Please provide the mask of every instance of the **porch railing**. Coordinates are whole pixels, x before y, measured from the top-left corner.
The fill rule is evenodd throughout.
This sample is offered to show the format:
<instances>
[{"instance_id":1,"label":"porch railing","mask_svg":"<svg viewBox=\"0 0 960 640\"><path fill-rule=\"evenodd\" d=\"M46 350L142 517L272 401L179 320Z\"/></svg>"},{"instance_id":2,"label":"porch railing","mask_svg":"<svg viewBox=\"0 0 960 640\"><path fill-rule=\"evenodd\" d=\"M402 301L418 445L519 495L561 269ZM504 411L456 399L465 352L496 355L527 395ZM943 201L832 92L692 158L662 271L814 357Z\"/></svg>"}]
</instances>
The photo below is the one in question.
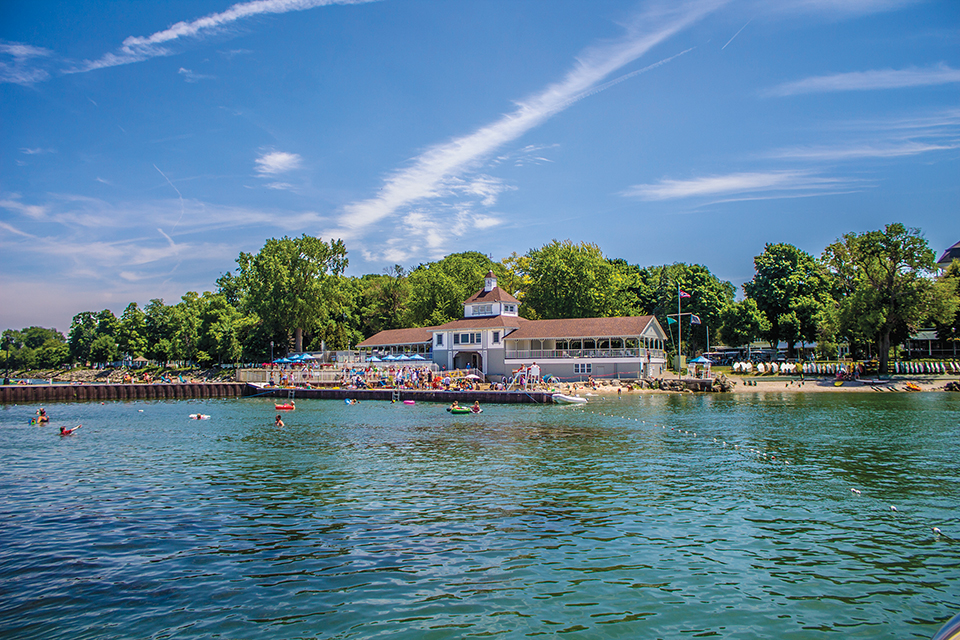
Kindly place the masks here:
<instances>
[{"instance_id":1,"label":"porch railing","mask_svg":"<svg viewBox=\"0 0 960 640\"><path fill-rule=\"evenodd\" d=\"M550 350L516 350L506 349L505 354L505 359L540 359L544 360L555 359L600 358L639 358L646 359L648 355L652 359L665 359L665 351L657 349L633 348L625 348L623 349L572 349Z\"/></svg>"}]
</instances>

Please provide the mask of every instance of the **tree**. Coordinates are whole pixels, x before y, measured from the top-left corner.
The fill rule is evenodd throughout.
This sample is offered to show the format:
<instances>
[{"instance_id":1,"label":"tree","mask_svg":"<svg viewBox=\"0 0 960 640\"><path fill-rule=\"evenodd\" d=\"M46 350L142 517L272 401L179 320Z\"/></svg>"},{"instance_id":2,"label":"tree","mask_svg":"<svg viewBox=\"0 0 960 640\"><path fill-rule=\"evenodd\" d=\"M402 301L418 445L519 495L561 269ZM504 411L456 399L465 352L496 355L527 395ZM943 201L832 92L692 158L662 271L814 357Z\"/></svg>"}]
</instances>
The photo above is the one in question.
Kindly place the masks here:
<instances>
[{"instance_id":1,"label":"tree","mask_svg":"<svg viewBox=\"0 0 960 640\"><path fill-rule=\"evenodd\" d=\"M411 295L411 287L404 269L399 265L395 265L392 269L383 274L372 274L363 276L358 282L361 290L358 303L360 310L362 333L366 338L384 330L402 328L407 328L409 320L409 306Z\"/></svg>"},{"instance_id":2,"label":"tree","mask_svg":"<svg viewBox=\"0 0 960 640\"><path fill-rule=\"evenodd\" d=\"M78 313L73 317L69 333L68 342L72 358L82 363L90 360L90 352L91 346L97 335L97 328L98 322L96 314L89 311Z\"/></svg>"},{"instance_id":3,"label":"tree","mask_svg":"<svg viewBox=\"0 0 960 640\"><path fill-rule=\"evenodd\" d=\"M735 347L749 344L763 337L769 330L769 322L765 314L760 311L755 300L750 297L729 305L720 312L720 327L718 333L722 341L727 345Z\"/></svg>"},{"instance_id":4,"label":"tree","mask_svg":"<svg viewBox=\"0 0 960 640\"><path fill-rule=\"evenodd\" d=\"M463 317L463 302L476 292L483 288L485 275L492 270L496 275L503 267L483 254L471 251L451 254L436 262L418 265L409 275L410 295L409 305L410 323L414 326L435 326Z\"/></svg>"},{"instance_id":5,"label":"tree","mask_svg":"<svg viewBox=\"0 0 960 640\"><path fill-rule=\"evenodd\" d=\"M708 337L715 343L718 331L722 325L721 312L734 301L735 289L731 282L719 280L706 266L676 263L672 265L646 267L639 270L639 282L634 290L638 305L645 313L655 315L662 326L672 333L668 316L677 313L679 299L681 313L692 313L700 319L701 325L690 325L690 316L684 316L681 320L688 329L683 331L684 344L683 353L690 356L691 352L706 350ZM690 294L689 298L678 299L678 290ZM708 336L709 330L713 336Z\"/></svg>"},{"instance_id":6,"label":"tree","mask_svg":"<svg viewBox=\"0 0 960 640\"><path fill-rule=\"evenodd\" d=\"M956 351L957 342L960 342L960 260L955 259L941 275L937 281L936 286L942 290L941 294L936 297L949 307L948 309L934 310L933 316L937 331L938 338L946 342L953 343ZM935 321L938 316L942 320L939 322ZM953 309L952 314L949 308Z\"/></svg>"},{"instance_id":7,"label":"tree","mask_svg":"<svg viewBox=\"0 0 960 640\"><path fill-rule=\"evenodd\" d=\"M230 295L240 298L244 309L249 313L254 313L273 331L286 333L293 332L295 337L295 350L303 350L303 332L311 330L320 325L327 313L327 305L336 293L337 276L341 275L348 264L346 247L341 240L332 240L328 243L318 238L304 235L299 238L269 239L257 255L241 253L237 260L237 283L232 276L218 281L222 288L226 287Z\"/></svg>"},{"instance_id":8,"label":"tree","mask_svg":"<svg viewBox=\"0 0 960 640\"><path fill-rule=\"evenodd\" d=\"M117 346L112 336L108 335L101 335L96 337L91 344L90 353L90 360L95 363L100 364L105 364L117 360Z\"/></svg>"},{"instance_id":9,"label":"tree","mask_svg":"<svg viewBox=\"0 0 960 640\"><path fill-rule=\"evenodd\" d=\"M164 304L163 299L151 299L144 311L145 328L147 340L147 347L146 356L151 359L163 365L174 358L174 351L171 339L173 335L173 308Z\"/></svg>"},{"instance_id":10,"label":"tree","mask_svg":"<svg viewBox=\"0 0 960 640\"><path fill-rule=\"evenodd\" d=\"M928 318L930 309L938 310L932 320L939 322L947 321L946 312L950 305L941 299L946 290L935 287L932 278L935 255L917 229L910 229L899 223L886 225L883 231L872 231L861 234L849 233L825 249L822 259L839 284L839 289L847 294L841 301L840 309L841 325L845 330L859 332L877 344L879 355L879 373L887 374L892 336L900 337L918 329L921 321Z\"/></svg>"},{"instance_id":11,"label":"tree","mask_svg":"<svg viewBox=\"0 0 960 640\"><path fill-rule=\"evenodd\" d=\"M148 347L146 321L146 314L141 310L136 302L131 302L125 309L119 321L117 332L117 342L120 353L129 355L133 358L144 356Z\"/></svg>"},{"instance_id":12,"label":"tree","mask_svg":"<svg viewBox=\"0 0 960 640\"><path fill-rule=\"evenodd\" d=\"M583 242L576 245L568 239L562 242L555 240L545 246L528 252L529 263L525 266L529 284L523 300L529 312L546 319L621 316L636 315L637 309L630 297L624 294L637 283L638 271L621 260L615 263L605 258L597 245Z\"/></svg>"},{"instance_id":13,"label":"tree","mask_svg":"<svg viewBox=\"0 0 960 640\"><path fill-rule=\"evenodd\" d=\"M769 328L765 336L775 350L780 341L786 341L788 348L788 355L793 356L796 343L800 341L813 342L817 339L817 317L822 306L831 302L829 293L830 285L829 278L820 264L812 256L791 244L767 244L762 254L754 258L756 273L753 279L742 286L748 297L756 301L757 306L767 317Z\"/></svg>"},{"instance_id":14,"label":"tree","mask_svg":"<svg viewBox=\"0 0 960 640\"><path fill-rule=\"evenodd\" d=\"M171 324L172 332L171 341L174 351L174 357L179 360L190 362L198 360L200 332L202 320L201 316L203 304L197 292L188 292L181 297L181 302L173 307L171 318Z\"/></svg>"}]
</instances>

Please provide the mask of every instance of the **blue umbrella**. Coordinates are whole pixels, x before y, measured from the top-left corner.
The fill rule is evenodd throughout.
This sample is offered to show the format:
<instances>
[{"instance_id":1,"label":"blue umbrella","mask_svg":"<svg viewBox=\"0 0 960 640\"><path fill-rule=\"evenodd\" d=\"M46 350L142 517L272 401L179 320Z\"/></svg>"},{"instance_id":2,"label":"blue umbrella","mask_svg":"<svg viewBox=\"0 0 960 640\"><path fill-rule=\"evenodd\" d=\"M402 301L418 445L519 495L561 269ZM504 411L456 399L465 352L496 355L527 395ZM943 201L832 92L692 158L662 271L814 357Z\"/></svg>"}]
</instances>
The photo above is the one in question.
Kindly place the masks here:
<instances>
[{"instance_id":1,"label":"blue umbrella","mask_svg":"<svg viewBox=\"0 0 960 640\"><path fill-rule=\"evenodd\" d=\"M419 354L415 354L411 356L410 355L409 359L414 360L426 360L426 358L425 358Z\"/></svg>"},{"instance_id":2,"label":"blue umbrella","mask_svg":"<svg viewBox=\"0 0 960 640\"><path fill-rule=\"evenodd\" d=\"M382 360L376 356L372 356L365 361L369 362L381 362Z\"/></svg>"},{"instance_id":3,"label":"blue umbrella","mask_svg":"<svg viewBox=\"0 0 960 640\"><path fill-rule=\"evenodd\" d=\"M398 359L395 355L391 354L388 355L382 358L383 361L394 361Z\"/></svg>"},{"instance_id":4,"label":"blue umbrella","mask_svg":"<svg viewBox=\"0 0 960 640\"><path fill-rule=\"evenodd\" d=\"M289 358L280 358L272 362L277 363L291 363L295 361Z\"/></svg>"},{"instance_id":5,"label":"blue umbrella","mask_svg":"<svg viewBox=\"0 0 960 640\"><path fill-rule=\"evenodd\" d=\"M689 361L692 364L712 364L712 361L708 359L701 355L696 358Z\"/></svg>"}]
</instances>

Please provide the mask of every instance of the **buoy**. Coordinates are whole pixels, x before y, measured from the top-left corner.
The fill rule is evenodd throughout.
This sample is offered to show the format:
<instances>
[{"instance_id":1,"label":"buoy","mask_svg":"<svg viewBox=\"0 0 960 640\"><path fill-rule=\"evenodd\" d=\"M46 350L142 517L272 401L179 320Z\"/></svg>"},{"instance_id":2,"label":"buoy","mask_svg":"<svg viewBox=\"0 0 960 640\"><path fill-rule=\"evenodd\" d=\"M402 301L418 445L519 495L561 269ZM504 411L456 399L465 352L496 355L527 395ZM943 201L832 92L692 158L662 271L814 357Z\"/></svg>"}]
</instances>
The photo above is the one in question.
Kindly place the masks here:
<instances>
[{"instance_id":1,"label":"buoy","mask_svg":"<svg viewBox=\"0 0 960 640\"><path fill-rule=\"evenodd\" d=\"M890 505L890 509L895 512L899 511L898 510L896 506L892 505Z\"/></svg>"}]
</instances>

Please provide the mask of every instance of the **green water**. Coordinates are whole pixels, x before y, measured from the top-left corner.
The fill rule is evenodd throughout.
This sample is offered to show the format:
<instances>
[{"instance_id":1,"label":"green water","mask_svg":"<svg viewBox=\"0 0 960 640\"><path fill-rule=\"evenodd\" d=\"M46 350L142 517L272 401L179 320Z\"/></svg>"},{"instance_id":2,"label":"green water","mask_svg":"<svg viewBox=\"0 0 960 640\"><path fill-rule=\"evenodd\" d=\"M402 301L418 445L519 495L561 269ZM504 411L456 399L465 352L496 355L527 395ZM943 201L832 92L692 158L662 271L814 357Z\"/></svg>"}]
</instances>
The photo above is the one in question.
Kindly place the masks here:
<instances>
[{"instance_id":1,"label":"green water","mask_svg":"<svg viewBox=\"0 0 960 640\"><path fill-rule=\"evenodd\" d=\"M23 638L434 638L557 636L577 638L823 638L928 638L960 608L960 541L960 476L956 459L960 437L960 394L652 395L629 398L592 398L587 407L488 405L481 415L451 416L440 405L301 401L276 429L272 401L261 399L49 405L52 427L28 426L36 406L4 406L0 419L0 637ZM72 438L56 437L59 424L85 424ZM186 418L197 411L213 416L204 422Z\"/></svg>"}]
</instances>

